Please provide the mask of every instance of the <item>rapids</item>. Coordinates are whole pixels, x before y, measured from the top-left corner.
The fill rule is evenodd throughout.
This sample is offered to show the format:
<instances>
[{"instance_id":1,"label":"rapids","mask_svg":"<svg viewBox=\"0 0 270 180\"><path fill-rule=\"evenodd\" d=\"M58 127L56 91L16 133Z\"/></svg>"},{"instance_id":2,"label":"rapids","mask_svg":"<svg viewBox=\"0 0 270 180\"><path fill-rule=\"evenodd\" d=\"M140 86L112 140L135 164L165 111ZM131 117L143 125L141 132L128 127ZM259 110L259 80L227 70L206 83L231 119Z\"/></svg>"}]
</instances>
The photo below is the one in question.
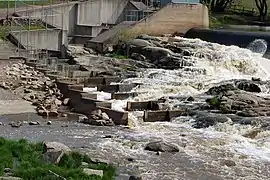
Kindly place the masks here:
<instances>
[{"instance_id":1,"label":"rapids","mask_svg":"<svg viewBox=\"0 0 270 180\"><path fill-rule=\"evenodd\" d=\"M128 142L119 145L117 137L114 142L110 141L100 143L99 146L106 149L113 149L114 152L120 155L127 155L131 156L135 159L139 159L136 163L141 174L147 179L159 180L168 179L259 179L269 179L270 161L270 131L266 130L260 131L253 139L245 137L245 134L258 130L261 126L242 125L238 125L227 122L203 129L196 129L192 128L191 124L193 120L191 117L183 117L175 118L173 122L142 123L142 118L143 112L133 112L129 114L130 126L133 131L121 139ZM254 77L260 78L265 80L269 79L270 69L270 60L263 57L267 47L266 41L260 40L255 40L245 49L234 46L228 46L202 41L198 39L186 39L178 37L176 40L183 48L193 53L195 55L183 57L190 61L194 62L196 66L175 70L153 69L146 69L140 72L140 77L127 79L121 83L141 83L144 84L132 90L135 92L140 92L139 96L127 100L132 101L154 100L162 97L197 96L204 96L201 94L211 87L224 81L228 81L232 79L250 79ZM180 155L163 155L154 158L148 153L142 150L144 142L161 139L165 141L174 143L180 147L181 151ZM113 103L113 108L119 110L123 110L127 101L111 100ZM180 102L176 100L169 100L168 105L173 106ZM236 166L225 165L224 162L230 162L234 162ZM267 88L261 95L268 95ZM127 146L123 144L132 144Z\"/></svg>"}]
</instances>

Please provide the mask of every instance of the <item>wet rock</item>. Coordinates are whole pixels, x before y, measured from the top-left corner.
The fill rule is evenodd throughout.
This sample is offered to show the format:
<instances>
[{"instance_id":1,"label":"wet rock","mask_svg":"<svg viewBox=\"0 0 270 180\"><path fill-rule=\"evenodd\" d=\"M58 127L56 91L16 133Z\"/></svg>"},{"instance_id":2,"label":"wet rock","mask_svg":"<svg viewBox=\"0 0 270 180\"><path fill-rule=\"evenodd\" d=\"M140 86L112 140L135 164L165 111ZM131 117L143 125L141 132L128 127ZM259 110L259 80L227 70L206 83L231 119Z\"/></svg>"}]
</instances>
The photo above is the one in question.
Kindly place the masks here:
<instances>
[{"instance_id":1,"label":"wet rock","mask_svg":"<svg viewBox=\"0 0 270 180\"><path fill-rule=\"evenodd\" d=\"M129 178L129 180L142 180L142 177L133 175L132 174Z\"/></svg>"},{"instance_id":2,"label":"wet rock","mask_svg":"<svg viewBox=\"0 0 270 180\"><path fill-rule=\"evenodd\" d=\"M70 98L65 98L63 101L63 105L67 106L70 100Z\"/></svg>"},{"instance_id":3,"label":"wet rock","mask_svg":"<svg viewBox=\"0 0 270 180\"><path fill-rule=\"evenodd\" d=\"M48 120L47 125L51 125L52 123L53 122L49 121Z\"/></svg>"},{"instance_id":4,"label":"wet rock","mask_svg":"<svg viewBox=\"0 0 270 180\"><path fill-rule=\"evenodd\" d=\"M146 59L146 57L138 53L132 53L130 57L135 60L141 61L145 61Z\"/></svg>"},{"instance_id":5,"label":"wet rock","mask_svg":"<svg viewBox=\"0 0 270 180\"><path fill-rule=\"evenodd\" d=\"M68 115L64 113L65 114L60 115L63 117L67 117Z\"/></svg>"},{"instance_id":6,"label":"wet rock","mask_svg":"<svg viewBox=\"0 0 270 180\"><path fill-rule=\"evenodd\" d=\"M24 93L32 93L32 90L28 89L24 89Z\"/></svg>"},{"instance_id":7,"label":"wet rock","mask_svg":"<svg viewBox=\"0 0 270 180\"><path fill-rule=\"evenodd\" d=\"M20 121L18 121L16 122L13 121L9 123L10 126L16 128L18 128L22 126L22 122Z\"/></svg>"},{"instance_id":8,"label":"wet rock","mask_svg":"<svg viewBox=\"0 0 270 180\"><path fill-rule=\"evenodd\" d=\"M226 122L230 120L230 118L229 118L225 115L216 114L208 113L200 113L196 116L195 117L195 121L193 125L194 128L208 128L206 127L212 126L218 123L222 123Z\"/></svg>"},{"instance_id":9,"label":"wet rock","mask_svg":"<svg viewBox=\"0 0 270 180\"><path fill-rule=\"evenodd\" d=\"M83 171L85 174L90 175L96 175L102 177L103 177L103 170L97 170L86 168L84 168Z\"/></svg>"},{"instance_id":10,"label":"wet rock","mask_svg":"<svg viewBox=\"0 0 270 180\"><path fill-rule=\"evenodd\" d=\"M260 78L252 77L252 81L261 81L261 79Z\"/></svg>"},{"instance_id":11,"label":"wet rock","mask_svg":"<svg viewBox=\"0 0 270 180\"><path fill-rule=\"evenodd\" d=\"M194 101L195 99L191 96L187 98L187 101Z\"/></svg>"},{"instance_id":12,"label":"wet rock","mask_svg":"<svg viewBox=\"0 0 270 180\"><path fill-rule=\"evenodd\" d=\"M89 117L90 118L84 118L84 116L82 120L79 119L79 123L80 122L87 124L99 126L113 126L114 124L114 123L106 113L101 111L102 110L99 109L92 111Z\"/></svg>"},{"instance_id":13,"label":"wet rock","mask_svg":"<svg viewBox=\"0 0 270 180\"><path fill-rule=\"evenodd\" d=\"M49 111L48 116L51 117L57 117L58 115L58 113L56 109Z\"/></svg>"},{"instance_id":14,"label":"wet rock","mask_svg":"<svg viewBox=\"0 0 270 180\"><path fill-rule=\"evenodd\" d=\"M0 123L0 126L4 125L1 121Z\"/></svg>"},{"instance_id":15,"label":"wet rock","mask_svg":"<svg viewBox=\"0 0 270 180\"><path fill-rule=\"evenodd\" d=\"M82 123L88 120L88 117L84 115L80 115L78 118L78 122L81 122Z\"/></svg>"},{"instance_id":16,"label":"wet rock","mask_svg":"<svg viewBox=\"0 0 270 180\"><path fill-rule=\"evenodd\" d=\"M151 142L146 145L145 150L157 152L179 152L178 146L177 148L175 145L161 141L157 141L155 142Z\"/></svg>"},{"instance_id":17,"label":"wet rock","mask_svg":"<svg viewBox=\"0 0 270 180\"><path fill-rule=\"evenodd\" d=\"M71 150L70 148L63 144L58 142L46 142L44 143L43 152L43 156L44 160L45 160L54 164L58 164L65 153L69 153Z\"/></svg>"},{"instance_id":18,"label":"wet rock","mask_svg":"<svg viewBox=\"0 0 270 180\"><path fill-rule=\"evenodd\" d=\"M258 84L257 84L252 81L245 80L244 82L243 80L239 82L236 82L236 87L242 90L250 92L255 92L260 93L261 91L261 90Z\"/></svg>"},{"instance_id":19,"label":"wet rock","mask_svg":"<svg viewBox=\"0 0 270 180\"><path fill-rule=\"evenodd\" d=\"M221 164L224 165L228 166L229 167L236 166L236 165L235 161L227 159L223 160L222 160Z\"/></svg>"},{"instance_id":20,"label":"wet rock","mask_svg":"<svg viewBox=\"0 0 270 180\"><path fill-rule=\"evenodd\" d=\"M29 122L29 125L39 125L40 123L36 121L33 121Z\"/></svg>"},{"instance_id":21,"label":"wet rock","mask_svg":"<svg viewBox=\"0 0 270 180\"><path fill-rule=\"evenodd\" d=\"M43 116L48 116L48 112L49 113L46 109L40 109L37 111L38 115Z\"/></svg>"},{"instance_id":22,"label":"wet rock","mask_svg":"<svg viewBox=\"0 0 270 180\"><path fill-rule=\"evenodd\" d=\"M225 85L216 86L209 89L206 93L206 94L211 95L221 95L225 94L229 91L234 91L238 89L232 84L223 84Z\"/></svg>"}]
</instances>

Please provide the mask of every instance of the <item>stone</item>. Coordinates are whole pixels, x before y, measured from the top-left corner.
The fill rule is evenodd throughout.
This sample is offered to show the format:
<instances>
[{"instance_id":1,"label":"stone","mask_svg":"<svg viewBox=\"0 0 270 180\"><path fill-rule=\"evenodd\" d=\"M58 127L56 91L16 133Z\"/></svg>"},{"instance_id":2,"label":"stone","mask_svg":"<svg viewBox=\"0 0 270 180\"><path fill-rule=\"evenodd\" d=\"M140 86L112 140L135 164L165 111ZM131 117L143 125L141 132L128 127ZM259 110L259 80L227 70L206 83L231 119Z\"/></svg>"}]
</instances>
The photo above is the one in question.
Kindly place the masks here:
<instances>
[{"instance_id":1,"label":"stone","mask_svg":"<svg viewBox=\"0 0 270 180\"><path fill-rule=\"evenodd\" d=\"M159 151L162 152L179 152L179 148L172 144L164 142L165 141L158 141L154 142L151 142L146 145L145 150L157 152Z\"/></svg>"},{"instance_id":2,"label":"stone","mask_svg":"<svg viewBox=\"0 0 270 180\"><path fill-rule=\"evenodd\" d=\"M68 153L72 150L69 147L61 143L57 142L46 142L44 143L43 152L43 156L44 160L45 160L54 164L58 164L65 153Z\"/></svg>"},{"instance_id":3,"label":"stone","mask_svg":"<svg viewBox=\"0 0 270 180\"><path fill-rule=\"evenodd\" d=\"M130 57L135 60L141 61L145 61L146 59L146 57L138 53L132 53Z\"/></svg>"},{"instance_id":4,"label":"stone","mask_svg":"<svg viewBox=\"0 0 270 180\"><path fill-rule=\"evenodd\" d=\"M206 94L211 95L220 95L224 94L229 91L233 91L238 89L232 84L223 84L225 85L216 86L209 89L206 93Z\"/></svg>"},{"instance_id":5,"label":"stone","mask_svg":"<svg viewBox=\"0 0 270 180\"><path fill-rule=\"evenodd\" d=\"M129 178L129 180L142 180L142 177L133 175L132 174Z\"/></svg>"},{"instance_id":6,"label":"stone","mask_svg":"<svg viewBox=\"0 0 270 180\"><path fill-rule=\"evenodd\" d=\"M88 120L88 117L84 115L79 115L78 118L78 122L84 122Z\"/></svg>"},{"instance_id":7,"label":"stone","mask_svg":"<svg viewBox=\"0 0 270 180\"><path fill-rule=\"evenodd\" d=\"M11 173L12 171L12 169L10 168L4 168L4 173Z\"/></svg>"},{"instance_id":8,"label":"stone","mask_svg":"<svg viewBox=\"0 0 270 180\"><path fill-rule=\"evenodd\" d=\"M22 122L20 121L18 121L16 122L13 121L8 124L12 127L18 128L22 126Z\"/></svg>"},{"instance_id":9,"label":"stone","mask_svg":"<svg viewBox=\"0 0 270 180\"><path fill-rule=\"evenodd\" d=\"M52 123L53 122L49 121L48 120L47 125L51 125Z\"/></svg>"},{"instance_id":10,"label":"stone","mask_svg":"<svg viewBox=\"0 0 270 180\"><path fill-rule=\"evenodd\" d=\"M63 101L63 105L67 106L70 100L70 98L65 98Z\"/></svg>"},{"instance_id":11,"label":"stone","mask_svg":"<svg viewBox=\"0 0 270 180\"><path fill-rule=\"evenodd\" d=\"M236 165L235 161L227 159L223 160L222 160L221 164L224 165L228 166L229 167L236 166Z\"/></svg>"},{"instance_id":12,"label":"stone","mask_svg":"<svg viewBox=\"0 0 270 180\"><path fill-rule=\"evenodd\" d=\"M63 102L58 99L55 99L54 101L55 105L60 106L61 106L62 103Z\"/></svg>"},{"instance_id":13,"label":"stone","mask_svg":"<svg viewBox=\"0 0 270 180\"><path fill-rule=\"evenodd\" d=\"M85 174L90 175L96 175L102 177L103 177L103 170L97 170L86 168L84 168L83 171Z\"/></svg>"},{"instance_id":14,"label":"stone","mask_svg":"<svg viewBox=\"0 0 270 180\"><path fill-rule=\"evenodd\" d=\"M24 89L24 93L31 93L33 91L29 89Z\"/></svg>"},{"instance_id":15,"label":"stone","mask_svg":"<svg viewBox=\"0 0 270 180\"><path fill-rule=\"evenodd\" d=\"M31 121L30 120L29 125L39 125L40 123L36 121Z\"/></svg>"},{"instance_id":16,"label":"stone","mask_svg":"<svg viewBox=\"0 0 270 180\"><path fill-rule=\"evenodd\" d=\"M111 118L104 112L101 113L101 118L104 120L109 120Z\"/></svg>"},{"instance_id":17,"label":"stone","mask_svg":"<svg viewBox=\"0 0 270 180\"><path fill-rule=\"evenodd\" d=\"M260 93L261 91L261 89L258 84L257 85L254 81L250 81L246 80L244 81L236 82L236 87L242 90L250 92L255 92Z\"/></svg>"},{"instance_id":18,"label":"stone","mask_svg":"<svg viewBox=\"0 0 270 180\"><path fill-rule=\"evenodd\" d=\"M5 177L6 176L0 176L0 180L24 180L22 178L9 176Z\"/></svg>"},{"instance_id":19,"label":"stone","mask_svg":"<svg viewBox=\"0 0 270 180\"><path fill-rule=\"evenodd\" d=\"M49 110L48 116L51 117L57 117L58 115L58 114L57 110L51 110L50 112Z\"/></svg>"},{"instance_id":20,"label":"stone","mask_svg":"<svg viewBox=\"0 0 270 180\"><path fill-rule=\"evenodd\" d=\"M43 116L48 116L49 111L48 113L48 111L43 109L40 109L37 111L38 115Z\"/></svg>"},{"instance_id":21,"label":"stone","mask_svg":"<svg viewBox=\"0 0 270 180\"><path fill-rule=\"evenodd\" d=\"M64 113L63 112L62 117L67 117L68 115Z\"/></svg>"},{"instance_id":22,"label":"stone","mask_svg":"<svg viewBox=\"0 0 270 180\"><path fill-rule=\"evenodd\" d=\"M81 165L81 166L86 167L90 166L88 165L90 164L86 162L82 162Z\"/></svg>"},{"instance_id":23,"label":"stone","mask_svg":"<svg viewBox=\"0 0 270 180\"><path fill-rule=\"evenodd\" d=\"M195 117L195 121L193 125L194 128L206 128L210 126L212 126L218 123L222 123L226 122L230 120L230 118L225 115L219 114L209 113L205 113L202 112L198 113Z\"/></svg>"},{"instance_id":24,"label":"stone","mask_svg":"<svg viewBox=\"0 0 270 180\"><path fill-rule=\"evenodd\" d=\"M0 126L3 125L5 125L1 122L0 121Z\"/></svg>"},{"instance_id":25,"label":"stone","mask_svg":"<svg viewBox=\"0 0 270 180\"><path fill-rule=\"evenodd\" d=\"M190 95L187 99L187 101L194 101L195 99L191 96Z\"/></svg>"}]
</instances>

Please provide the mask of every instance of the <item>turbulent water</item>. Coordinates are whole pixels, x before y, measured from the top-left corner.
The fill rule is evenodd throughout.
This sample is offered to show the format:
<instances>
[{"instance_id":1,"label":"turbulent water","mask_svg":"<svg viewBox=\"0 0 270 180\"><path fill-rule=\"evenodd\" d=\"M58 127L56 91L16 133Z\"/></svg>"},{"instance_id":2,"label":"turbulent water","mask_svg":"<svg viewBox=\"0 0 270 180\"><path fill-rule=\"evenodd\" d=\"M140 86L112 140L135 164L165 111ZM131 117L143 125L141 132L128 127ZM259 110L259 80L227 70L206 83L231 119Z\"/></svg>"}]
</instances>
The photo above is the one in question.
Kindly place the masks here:
<instances>
[{"instance_id":1,"label":"turbulent water","mask_svg":"<svg viewBox=\"0 0 270 180\"><path fill-rule=\"evenodd\" d=\"M233 124L230 121L204 129L196 129L192 128L193 119L190 117L179 117L170 122L142 123L142 116L143 112L134 112L129 114L130 125L134 131L121 139L128 142L119 144L117 137L113 143L111 139L99 145L106 149L113 149L114 152L131 156L135 159L140 159L136 163L140 172L147 179L238 179L270 179L270 131L266 130L260 130L256 137L252 139L244 137L245 134L258 130L259 126ZM195 54L184 58L195 63L195 66L177 70L151 69L147 69L141 72L139 78L124 79L123 83L143 83L140 87L134 89L135 92L140 92L139 96L127 101L155 100L162 97L197 96L201 96L209 88L223 81L234 79L250 79L253 77L264 79L269 79L270 65L270 60L262 57L267 48L267 43L263 40L255 40L245 49L234 46L226 46L194 39L177 38L182 47ZM177 155L168 155L153 157L155 156L143 151L143 144L148 141L159 139L177 144L181 148L181 153ZM126 101L112 100L114 109L122 110L125 107ZM168 106L174 107L181 102L171 97L172 100L168 101ZM235 162L235 166L227 166L223 163L230 160ZM259 94L264 96L268 95L268 88ZM122 144L130 144L127 146Z\"/></svg>"},{"instance_id":2,"label":"turbulent water","mask_svg":"<svg viewBox=\"0 0 270 180\"><path fill-rule=\"evenodd\" d=\"M59 129L60 125L45 127L36 128L22 127L26 129L11 130L7 134L12 137L17 137L21 133L26 137L57 140L77 147L88 146L87 152L92 156L110 160L132 173L139 174L146 180L203 180L236 179L251 180L270 179L270 131L260 128L260 125L246 125L234 124L230 121L202 129L196 129L192 127L194 120L190 117L179 117L170 122L143 123L142 119L143 111L129 112L129 129L117 127L91 127L78 124L71 124L63 129ZM123 111L127 101L155 100L162 97L171 97L164 104L172 109L182 104L178 97L196 96L199 101L194 103L202 103L205 99L204 92L217 84L234 79L250 79L254 77L265 79L269 79L270 69L270 60L262 57L268 47L264 40L255 40L245 49L234 46L226 46L202 41L198 39L192 39L176 38L180 46L194 54L183 58L193 62L195 66L175 70L153 69L145 69L141 71L138 78L125 79L122 83L143 83L138 87L134 88L133 92L138 92L139 96L125 100L111 100L114 109ZM175 144L180 148L180 153L161 153L160 155L144 150L145 144L157 140L161 140ZM110 94L99 92L98 99L110 99ZM245 135L254 131L258 132L254 138L246 138ZM268 96L268 89L263 89L262 96ZM84 91L96 91L96 88L85 88ZM0 127L2 132L9 131L8 128ZM110 138L101 138L105 135L111 135Z\"/></svg>"}]
</instances>

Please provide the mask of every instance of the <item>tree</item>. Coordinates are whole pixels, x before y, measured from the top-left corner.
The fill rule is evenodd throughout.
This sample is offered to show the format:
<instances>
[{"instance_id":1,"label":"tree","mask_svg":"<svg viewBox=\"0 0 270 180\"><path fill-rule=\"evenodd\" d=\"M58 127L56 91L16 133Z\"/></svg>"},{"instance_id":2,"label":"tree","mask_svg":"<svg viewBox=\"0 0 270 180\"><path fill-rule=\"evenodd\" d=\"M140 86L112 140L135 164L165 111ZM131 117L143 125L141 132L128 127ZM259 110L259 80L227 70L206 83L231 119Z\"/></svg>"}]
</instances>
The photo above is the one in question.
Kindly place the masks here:
<instances>
[{"instance_id":1,"label":"tree","mask_svg":"<svg viewBox=\"0 0 270 180\"><path fill-rule=\"evenodd\" d=\"M259 13L260 21L265 21L267 17L267 9L268 7L267 0L255 0L256 5L258 10L259 10Z\"/></svg>"},{"instance_id":2,"label":"tree","mask_svg":"<svg viewBox=\"0 0 270 180\"><path fill-rule=\"evenodd\" d=\"M233 0L202 0L202 3L208 6L209 10L211 10L213 12L224 12L226 8L227 8L235 1Z\"/></svg>"}]
</instances>

